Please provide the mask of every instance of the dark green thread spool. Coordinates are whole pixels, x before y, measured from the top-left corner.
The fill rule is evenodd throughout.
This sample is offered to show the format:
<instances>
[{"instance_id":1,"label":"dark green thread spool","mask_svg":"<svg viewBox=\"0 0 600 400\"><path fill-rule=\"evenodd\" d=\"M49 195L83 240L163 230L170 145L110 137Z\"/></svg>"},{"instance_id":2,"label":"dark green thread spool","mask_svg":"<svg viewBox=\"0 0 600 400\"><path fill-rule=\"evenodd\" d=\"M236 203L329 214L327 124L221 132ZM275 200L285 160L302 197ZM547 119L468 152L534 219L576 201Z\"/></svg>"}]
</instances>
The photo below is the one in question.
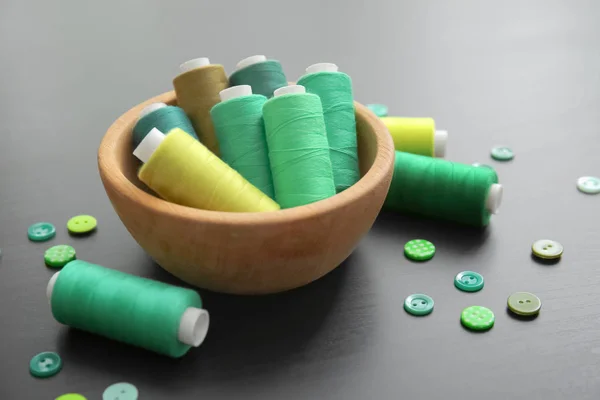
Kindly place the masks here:
<instances>
[{"instance_id":1,"label":"dark green thread spool","mask_svg":"<svg viewBox=\"0 0 600 400\"><path fill-rule=\"evenodd\" d=\"M288 84L284 71L279 61L275 60L267 60L264 55L255 55L242 60L238 63L236 71L232 73L229 79L231 86L247 85L251 86L253 94L259 94L269 98L273 97L274 91Z\"/></svg>"},{"instance_id":2,"label":"dark green thread spool","mask_svg":"<svg viewBox=\"0 0 600 400\"><path fill-rule=\"evenodd\" d=\"M140 113L139 119L133 129L132 139L134 148L138 146L139 144L153 128L157 128L162 132L167 132L178 127L198 141L198 138L191 123L184 110L179 107L173 106L169 106L163 103L153 103L143 109Z\"/></svg>"}]
</instances>

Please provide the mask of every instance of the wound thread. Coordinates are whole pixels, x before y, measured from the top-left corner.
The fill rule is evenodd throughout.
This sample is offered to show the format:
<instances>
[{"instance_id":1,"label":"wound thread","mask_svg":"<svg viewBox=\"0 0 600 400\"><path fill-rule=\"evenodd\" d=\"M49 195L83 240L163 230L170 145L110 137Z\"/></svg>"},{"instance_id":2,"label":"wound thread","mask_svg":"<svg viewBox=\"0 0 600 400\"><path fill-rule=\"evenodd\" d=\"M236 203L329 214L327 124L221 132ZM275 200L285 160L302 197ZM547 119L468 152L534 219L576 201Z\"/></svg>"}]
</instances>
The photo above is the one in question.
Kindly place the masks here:
<instances>
[{"instance_id":1,"label":"wound thread","mask_svg":"<svg viewBox=\"0 0 600 400\"><path fill-rule=\"evenodd\" d=\"M445 156L447 138L448 134L444 131L436 131L435 122L432 118L385 117L380 118L388 129L394 142L395 149L399 151L431 157L441 157Z\"/></svg>"},{"instance_id":2,"label":"wound thread","mask_svg":"<svg viewBox=\"0 0 600 400\"><path fill-rule=\"evenodd\" d=\"M250 85L254 94L262 95L268 98L273 97L274 91L282 87L287 86L287 80L281 64L276 60L266 60L251 64L237 70L230 75L229 79L231 86L246 85Z\"/></svg>"},{"instance_id":3,"label":"wound thread","mask_svg":"<svg viewBox=\"0 0 600 400\"><path fill-rule=\"evenodd\" d=\"M132 136L133 146L137 147L139 144L153 128L157 128L162 132L168 132L175 128L179 128L197 140L198 138L193 127L191 122L182 108L175 106L171 106L159 104L156 109L140 118L134 127Z\"/></svg>"}]
</instances>

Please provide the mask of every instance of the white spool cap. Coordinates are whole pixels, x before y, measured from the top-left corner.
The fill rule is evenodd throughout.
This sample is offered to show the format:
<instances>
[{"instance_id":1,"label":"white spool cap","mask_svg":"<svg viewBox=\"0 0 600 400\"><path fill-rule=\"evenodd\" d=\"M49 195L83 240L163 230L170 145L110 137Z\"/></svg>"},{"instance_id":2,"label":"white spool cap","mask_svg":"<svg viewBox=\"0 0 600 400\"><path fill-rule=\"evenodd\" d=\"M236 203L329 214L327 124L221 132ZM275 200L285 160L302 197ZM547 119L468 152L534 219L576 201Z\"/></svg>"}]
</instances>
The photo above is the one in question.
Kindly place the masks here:
<instances>
[{"instance_id":1,"label":"white spool cap","mask_svg":"<svg viewBox=\"0 0 600 400\"><path fill-rule=\"evenodd\" d=\"M309 74L320 72L338 72L338 67L336 64L330 63L318 63L310 66L306 68L306 73Z\"/></svg>"},{"instance_id":2,"label":"white spool cap","mask_svg":"<svg viewBox=\"0 0 600 400\"><path fill-rule=\"evenodd\" d=\"M434 156L437 158L442 158L445 156L448 137L448 132L444 130L436 130L434 134Z\"/></svg>"},{"instance_id":3,"label":"white spool cap","mask_svg":"<svg viewBox=\"0 0 600 400\"><path fill-rule=\"evenodd\" d=\"M155 111L159 109L163 108L167 106L165 103L159 102L157 103L153 103L149 105L142 109L140 113L139 118L138 120Z\"/></svg>"},{"instance_id":4,"label":"white spool cap","mask_svg":"<svg viewBox=\"0 0 600 400\"><path fill-rule=\"evenodd\" d=\"M222 102L236 98L246 96L252 95L252 89L250 85L240 85L234 86L220 91L219 95Z\"/></svg>"},{"instance_id":5,"label":"white spool cap","mask_svg":"<svg viewBox=\"0 0 600 400\"><path fill-rule=\"evenodd\" d=\"M182 343L190 346L197 347L203 342L207 334L209 326L209 314L206 310L193 307L188 307L183 314L181 318L178 333L178 340Z\"/></svg>"},{"instance_id":6,"label":"white spool cap","mask_svg":"<svg viewBox=\"0 0 600 400\"><path fill-rule=\"evenodd\" d=\"M240 70L249 66L252 65L263 62L267 61L267 60L266 56L262 55L254 55L249 57L245 58L238 62L236 66L236 70Z\"/></svg>"},{"instance_id":7,"label":"white spool cap","mask_svg":"<svg viewBox=\"0 0 600 400\"><path fill-rule=\"evenodd\" d=\"M53 292L54 287L60 271L58 271L51 277L48 283L46 293L48 300L51 304L51 300Z\"/></svg>"},{"instance_id":8,"label":"white spool cap","mask_svg":"<svg viewBox=\"0 0 600 400\"><path fill-rule=\"evenodd\" d=\"M281 95L290 94L299 94L306 93L306 90L304 86L300 85L288 85L290 86L285 86L275 90L274 93L274 97L283 96Z\"/></svg>"},{"instance_id":9,"label":"white spool cap","mask_svg":"<svg viewBox=\"0 0 600 400\"><path fill-rule=\"evenodd\" d=\"M144 138L136 148L132 154L144 163L148 161L154 152L162 142L164 140L165 136L161 131L154 127Z\"/></svg>"},{"instance_id":10,"label":"white spool cap","mask_svg":"<svg viewBox=\"0 0 600 400\"><path fill-rule=\"evenodd\" d=\"M180 65L180 73L184 73L190 70L208 65L210 64L210 62L209 58L203 57L199 58L198 58L190 60L185 62Z\"/></svg>"},{"instance_id":11,"label":"white spool cap","mask_svg":"<svg viewBox=\"0 0 600 400\"><path fill-rule=\"evenodd\" d=\"M497 213L500 207L502 201L503 191L503 186L500 184L492 184L489 190L488 195L486 201L486 208L490 213L495 214Z\"/></svg>"}]
</instances>

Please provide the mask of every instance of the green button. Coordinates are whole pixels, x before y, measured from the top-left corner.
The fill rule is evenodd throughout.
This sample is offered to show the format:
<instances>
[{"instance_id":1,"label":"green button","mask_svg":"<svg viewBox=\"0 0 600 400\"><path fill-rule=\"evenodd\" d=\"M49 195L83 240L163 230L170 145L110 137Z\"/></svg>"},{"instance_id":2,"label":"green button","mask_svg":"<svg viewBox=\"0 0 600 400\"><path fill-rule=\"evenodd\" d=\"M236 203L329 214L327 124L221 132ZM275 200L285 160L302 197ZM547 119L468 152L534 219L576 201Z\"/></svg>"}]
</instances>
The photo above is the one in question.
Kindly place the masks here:
<instances>
[{"instance_id":1,"label":"green button","mask_svg":"<svg viewBox=\"0 0 600 400\"><path fill-rule=\"evenodd\" d=\"M55 399L56 400L87 400L85 397L79 394L71 393L67 394L64 394Z\"/></svg>"},{"instance_id":2,"label":"green button","mask_svg":"<svg viewBox=\"0 0 600 400\"><path fill-rule=\"evenodd\" d=\"M44 352L38 354L31 359L30 364L30 373L34 376L39 378L43 378L50 377L56 374L61 370L62 366L62 361L60 357L57 353L51 352Z\"/></svg>"},{"instance_id":3,"label":"green button","mask_svg":"<svg viewBox=\"0 0 600 400\"><path fill-rule=\"evenodd\" d=\"M406 257L412 260L419 261L425 261L430 259L434 256L435 252L435 246L430 242L426 240L420 239L416 239L410 241L406 243L404 249Z\"/></svg>"},{"instance_id":4,"label":"green button","mask_svg":"<svg viewBox=\"0 0 600 400\"><path fill-rule=\"evenodd\" d=\"M433 310L434 306L434 302L432 298L424 294L412 294L405 299L404 305L404 309L409 313L416 316L422 316L430 314Z\"/></svg>"},{"instance_id":5,"label":"green button","mask_svg":"<svg viewBox=\"0 0 600 400\"><path fill-rule=\"evenodd\" d=\"M577 187L581 192L589 194L596 194L600 193L600 178L588 176L580 177L577 181Z\"/></svg>"},{"instance_id":6,"label":"green button","mask_svg":"<svg viewBox=\"0 0 600 400\"><path fill-rule=\"evenodd\" d=\"M477 306L471 306L464 309L461 314L461 321L462 325L469 329L478 331L482 331L487 330L493 327L495 319L493 312L489 309L485 307Z\"/></svg>"},{"instance_id":7,"label":"green button","mask_svg":"<svg viewBox=\"0 0 600 400\"><path fill-rule=\"evenodd\" d=\"M132 384L123 382L114 384L104 390L102 400L138 400L138 391L136 387Z\"/></svg>"},{"instance_id":8,"label":"green button","mask_svg":"<svg viewBox=\"0 0 600 400\"><path fill-rule=\"evenodd\" d=\"M474 292L478 291L482 289L484 285L484 280L483 276L476 272L470 271L464 271L459 273L455 276L454 283L457 288L462 291L469 292Z\"/></svg>"},{"instance_id":9,"label":"green button","mask_svg":"<svg viewBox=\"0 0 600 400\"><path fill-rule=\"evenodd\" d=\"M492 158L499 161L508 161L513 159L514 155L513 151L509 148L504 146L498 146L493 148L492 147L491 154Z\"/></svg>"},{"instance_id":10,"label":"green button","mask_svg":"<svg viewBox=\"0 0 600 400\"><path fill-rule=\"evenodd\" d=\"M40 222L32 225L28 228L28 236L30 240L39 242L48 240L54 237L56 233L56 228L50 223L44 222Z\"/></svg>"},{"instance_id":11,"label":"green button","mask_svg":"<svg viewBox=\"0 0 600 400\"><path fill-rule=\"evenodd\" d=\"M533 243L532 247L532 251L534 255L540 258L545 259L556 259L561 257L563 253L563 246L559 243L555 241L551 240L543 239L545 240L539 240Z\"/></svg>"},{"instance_id":12,"label":"green button","mask_svg":"<svg viewBox=\"0 0 600 400\"><path fill-rule=\"evenodd\" d=\"M518 292L513 294L508 298L507 303L509 310L518 315L525 316L530 316L538 314L541 308L541 301L538 297L531 293L525 292Z\"/></svg>"},{"instance_id":13,"label":"green button","mask_svg":"<svg viewBox=\"0 0 600 400\"><path fill-rule=\"evenodd\" d=\"M388 114L388 107L382 104L368 104L367 106L376 116L381 117L386 117Z\"/></svg>"},{"instance_id":14,"label":"green button","mask_svg":"<svg viewBox=\"0 0 600 400\"><path fill-rule=\"evenodd\" d=\"M76 258L76 253L74 248L68 245L58 245L50 248L45 252L44 257L46 265L50 267L56 268L60 268L64 266L68 263Z\"/></svg>"},{"instance_id":15,"label":"green button","mask_svg":"<svg viewBox=\"0 0 600 400\"><path fill-rule=\"evenodd\" d=\"M85 215L80 215L71 218L67 223L67 227L69 231L74 234L82 234L87 233L92 231L96 228L97 224L97 220L93 216Z\"/></svg>"},{"instance_id":16,"label":"green button","mask_svg":"<svg viewBox=\"0 0 600 400\"><path fill-rule=\"evenodd\" d=\"M485 164L479 163L475 162L477 163L473 163L472 166L477 167L490 169L495 171L495 170L492 166Z\"/></svg>"}]
</instances>

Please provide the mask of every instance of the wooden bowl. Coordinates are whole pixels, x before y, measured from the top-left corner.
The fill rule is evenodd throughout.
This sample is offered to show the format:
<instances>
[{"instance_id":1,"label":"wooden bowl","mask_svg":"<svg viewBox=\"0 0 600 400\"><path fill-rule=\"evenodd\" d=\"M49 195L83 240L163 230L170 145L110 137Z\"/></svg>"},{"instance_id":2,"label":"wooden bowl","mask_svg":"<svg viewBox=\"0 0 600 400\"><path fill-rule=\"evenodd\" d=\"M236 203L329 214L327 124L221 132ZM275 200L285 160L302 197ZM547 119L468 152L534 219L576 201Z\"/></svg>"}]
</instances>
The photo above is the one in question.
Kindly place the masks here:
<instances>
[{"instance_id":1,"label":"wooden bowl","mask_svg":"<svg viewBox=\"0 0 600 400\"><path fill-rule=\"evenodd\" d=\"M394 147L391 137L383 123L365 107L356 102L356 112L359 156L362 178L352 187L328 199L304 206L268 213L234 213L209 211L190 208L167 202L150 192L138 179L136 174L140 164L132 154L132 130L142 108L153 102L176 104L175 92L166 92L129 110L111 125L101 143L98 154L99 171L106 192L115 210L128 231L146 252L163 268L189 284L214 291L239 294L265 294L283 291L305 285L323 276L341 264L353 251L362 237L369 231L385 200L393 173Z\"/></svg>"}]
</instances>

